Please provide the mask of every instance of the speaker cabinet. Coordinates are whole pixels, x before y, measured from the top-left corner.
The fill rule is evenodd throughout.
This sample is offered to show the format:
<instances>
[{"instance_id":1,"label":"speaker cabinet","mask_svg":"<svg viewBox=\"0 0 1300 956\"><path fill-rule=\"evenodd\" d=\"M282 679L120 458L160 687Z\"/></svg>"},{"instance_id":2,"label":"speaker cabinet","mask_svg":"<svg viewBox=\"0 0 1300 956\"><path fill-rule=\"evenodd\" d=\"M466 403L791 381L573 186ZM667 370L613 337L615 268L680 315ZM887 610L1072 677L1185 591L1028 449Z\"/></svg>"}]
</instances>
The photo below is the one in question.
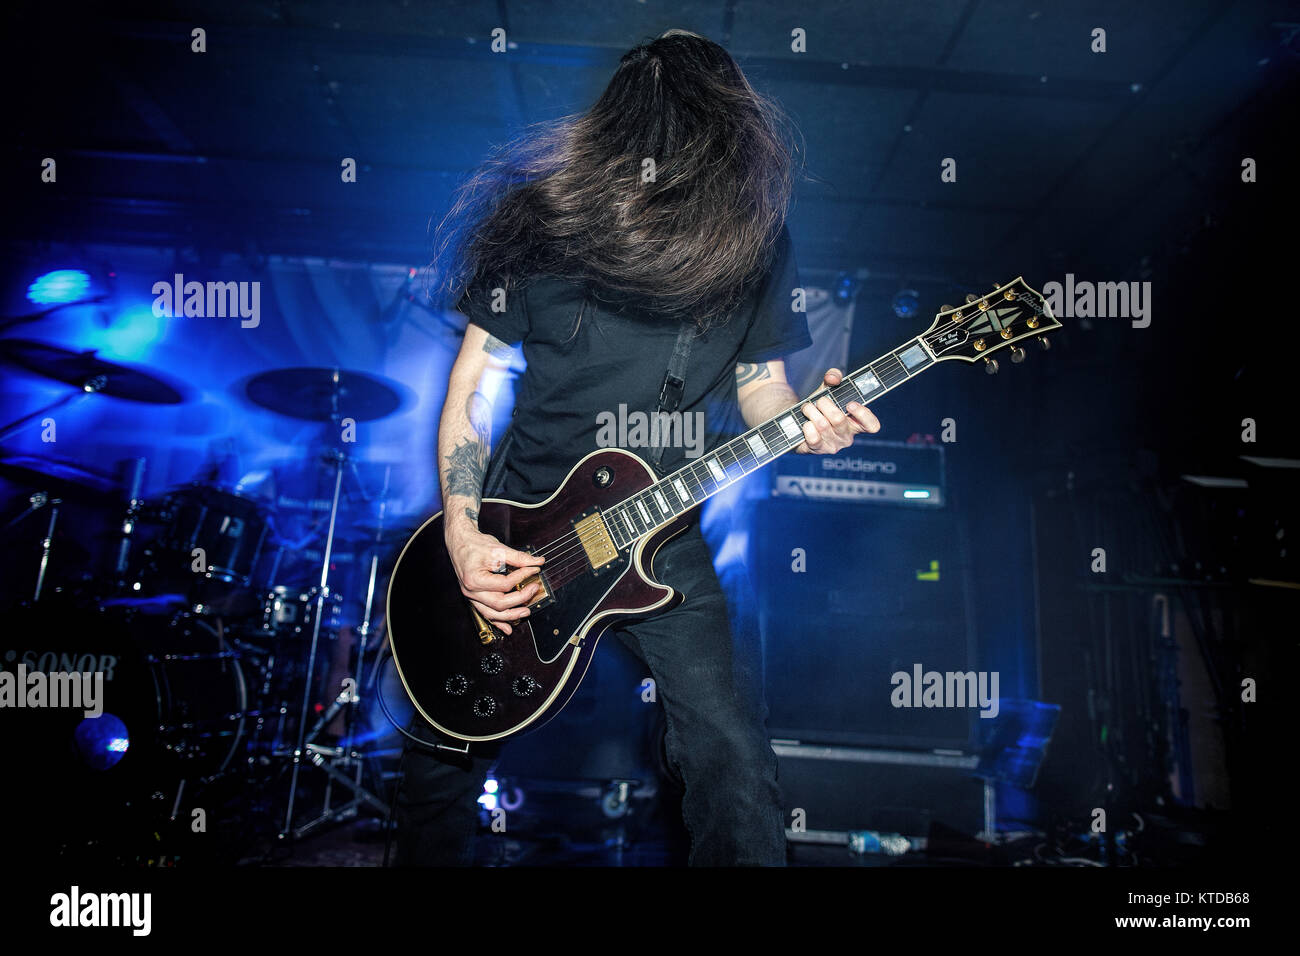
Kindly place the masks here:
<instances>
[{"instance_id":1,"label":"speaker cabinet","mask_svg":"<svg viewBox=\"0 0 1300 956\"><path fill-rule=\"evenodd\" d=\"M774 499L758 502L751 541L750 567L757 594L771 737L864 746L961 749L973 746L978 707L896 707L891 701L894 673L912 675L917 664L925 671L969 671L976 668L967 549L963 524L952 509L926 510L904 506L819 503Z\"/></svg>"}]
</instances>

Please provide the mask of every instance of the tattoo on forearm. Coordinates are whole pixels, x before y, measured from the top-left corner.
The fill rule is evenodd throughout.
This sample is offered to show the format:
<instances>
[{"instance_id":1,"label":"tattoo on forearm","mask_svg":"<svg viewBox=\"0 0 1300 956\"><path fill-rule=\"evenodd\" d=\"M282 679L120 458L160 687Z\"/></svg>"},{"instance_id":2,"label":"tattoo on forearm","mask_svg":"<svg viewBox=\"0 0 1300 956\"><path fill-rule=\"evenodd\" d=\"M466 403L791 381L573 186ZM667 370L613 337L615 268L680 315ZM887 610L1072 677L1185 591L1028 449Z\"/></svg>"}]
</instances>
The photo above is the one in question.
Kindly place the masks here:
<instances>
[{"instance_id":1,"label":"tattoo on forearm","mask_svg":"<svg viewBox=\"0 0 1300 956\"><path fill-rule=\"evenodd\" d=\"M456 495L470 498L476 506L481 498L481 490L487 462L487 451L485 446L478 442L466 439L444 459L446 491L447 498Z\"/></svg>"},{"instance_id":2,"label":"tattoo on forearm","mask_svg":"<svg viewBox=\"0 0 1300 956\"><path fill-rule=\"evenodd\" d=\"M736 380L738 388L754 382L772 378L767 363L743 363L736 366Z\"/></svg>"},{"instance_id":3,"label":"tattoo on forearm","mask_svg":"<svg viewBox=\"0 0 1300 956\"><path fill-rule=\"evenodd\" d=\"M479 511L474 508L466 507L464 510L466 517L477 523L479 516Z\"/></svg>"},{"instance_id":4,"label":"tattoo on forearm","mask_svg":"<svg viewBox=\"0 0 1300 956\"><path fill-rule=\"evenodd\" d=\"M500 340L489 334L483 346L483 351L488 353L494 357L500 359L505 359L510 355L512 350L510 346Z\"/></svg>"},{"instance_id":5,"label":"tattoo on forearm","mask_svg":"<svg viewBox=\"0 0 1300 956\"><path fill-rule=\"evenodd\" d=\"M464 439L444 460L445 497L456 495L469 498L472 503L466 510L467 515L476 520L489 453L491 405L481 393L475 392L467 400L466 413L475 437Z\"/></svg>"}]
</instances>

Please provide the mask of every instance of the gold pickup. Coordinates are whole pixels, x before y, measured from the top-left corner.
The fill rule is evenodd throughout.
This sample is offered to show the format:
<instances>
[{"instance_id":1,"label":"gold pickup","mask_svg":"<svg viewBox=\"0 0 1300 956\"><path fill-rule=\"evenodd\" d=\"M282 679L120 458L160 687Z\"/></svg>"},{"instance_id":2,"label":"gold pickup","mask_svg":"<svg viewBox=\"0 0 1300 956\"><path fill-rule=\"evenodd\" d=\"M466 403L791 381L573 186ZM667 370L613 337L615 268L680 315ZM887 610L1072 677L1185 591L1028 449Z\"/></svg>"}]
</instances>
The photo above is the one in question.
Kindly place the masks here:
<instances>
[{"instance_id":1,"label":"gold pickup","mask_svg":"<svg viewBox=\"0 0 1300 956\"><path fill-rule=\"evenodd\" d=\"M599 513L594 513L576 521L574 525L592 568L598 569L618 558L618 552Z\"/></svg>"},{"instance_id":2,"label":"gold pickup","mask_svg":"<svg viewBox=\"0 0 1300 956\"><path fill-rule=\"evenodd\" d=\"M516 586L515 590L523 590L536 582L540 587L530 603L530 606L534 606L546 600L549 596L545 582L540 573L535 573Z\"/></svg>"}]
</instances>

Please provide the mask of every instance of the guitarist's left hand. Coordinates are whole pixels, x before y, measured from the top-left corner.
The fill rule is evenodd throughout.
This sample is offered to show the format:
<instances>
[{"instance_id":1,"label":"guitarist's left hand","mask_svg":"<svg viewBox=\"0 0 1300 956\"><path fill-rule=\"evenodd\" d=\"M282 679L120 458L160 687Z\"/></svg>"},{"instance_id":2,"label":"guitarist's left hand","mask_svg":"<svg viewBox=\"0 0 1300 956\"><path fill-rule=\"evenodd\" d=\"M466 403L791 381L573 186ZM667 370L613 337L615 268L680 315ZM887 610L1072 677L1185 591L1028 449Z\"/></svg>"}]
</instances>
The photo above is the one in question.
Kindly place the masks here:
<instances>
[{"instance_id":1,"label":"guitarist's left hand","mask_svg":"<svg viewBox=\"0 0 1300 956\"><path fill-rule=\"evenodd\" d=\"M833 454L851 445L855 435L866 432L875 433L882 428L877 418L868 408L855 401L848 404L843 413L829 396L824 395L815 403L806 403L801 407L808 421L802 423L806 440L794 449L798 453ZM843 376L839 370L832 368L824 374L824 384L830 388L839 385Z\"/></svg>"}]
</instances>

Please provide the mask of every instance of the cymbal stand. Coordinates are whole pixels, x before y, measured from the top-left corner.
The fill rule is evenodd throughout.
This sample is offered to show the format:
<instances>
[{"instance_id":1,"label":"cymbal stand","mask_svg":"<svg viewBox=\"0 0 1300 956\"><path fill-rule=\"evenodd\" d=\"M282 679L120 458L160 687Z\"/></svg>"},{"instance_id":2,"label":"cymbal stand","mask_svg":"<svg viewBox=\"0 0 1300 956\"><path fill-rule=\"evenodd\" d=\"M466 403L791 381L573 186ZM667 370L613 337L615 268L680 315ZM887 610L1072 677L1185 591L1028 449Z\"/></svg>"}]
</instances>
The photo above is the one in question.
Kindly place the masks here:
<instances>
[{"instance_id":1,"label":"cymbal stand","mask_svg":"<svg viewBox=\"0 0 1300 956\"><path fill-rule=\"evenodd\" d=\"M319 586L316 593L315 610L298 731L298 740L294 751L289 794L284 824L278 838L301 837L322 824L352 814L361 803L369 804L381 813L388 813L389 806L359 784L359 779L355 782L332 765L335 759L354 760L349 747L332 754L315 745L314 741L328 721L321 717L308 733L307 718L314 689L314 678L325 606L329 596L329 572L343 482L344 467L348 456L334 448L327 455L334 463L334 487ZM319 816L295 829L293 823L299 776L305 758L328 776L324 810ZM353 801L336 810L329 808L334 781L352 790L355 796ZM355 699L355 690L345 689L335 700L330 718L343 706Z\"/></svg>"}]
</instances>

